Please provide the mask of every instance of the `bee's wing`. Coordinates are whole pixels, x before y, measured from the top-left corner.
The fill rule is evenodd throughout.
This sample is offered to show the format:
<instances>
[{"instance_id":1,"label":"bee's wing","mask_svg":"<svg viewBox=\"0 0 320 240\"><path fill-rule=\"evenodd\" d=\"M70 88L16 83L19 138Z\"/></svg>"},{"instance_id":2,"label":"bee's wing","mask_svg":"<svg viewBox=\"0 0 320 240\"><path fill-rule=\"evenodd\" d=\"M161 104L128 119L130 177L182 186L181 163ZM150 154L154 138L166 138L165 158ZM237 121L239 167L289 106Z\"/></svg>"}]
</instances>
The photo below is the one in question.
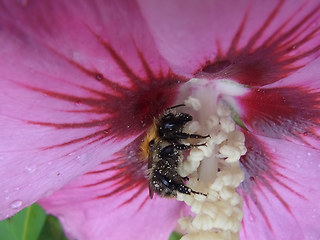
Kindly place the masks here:
<instances>
[{"instance_id":1,"label":"bee's wing","mask_svg":"<svg viewBox=\"0 0 320 240\"><path fill-rule=\"evenodd\" d=\"M151 183L150 179L152 178L152 168L153 160L153 156L150 154L148 158L148 173L149 189L149 195L152 200L154 193Z\"/></svg>"}]
</instances>

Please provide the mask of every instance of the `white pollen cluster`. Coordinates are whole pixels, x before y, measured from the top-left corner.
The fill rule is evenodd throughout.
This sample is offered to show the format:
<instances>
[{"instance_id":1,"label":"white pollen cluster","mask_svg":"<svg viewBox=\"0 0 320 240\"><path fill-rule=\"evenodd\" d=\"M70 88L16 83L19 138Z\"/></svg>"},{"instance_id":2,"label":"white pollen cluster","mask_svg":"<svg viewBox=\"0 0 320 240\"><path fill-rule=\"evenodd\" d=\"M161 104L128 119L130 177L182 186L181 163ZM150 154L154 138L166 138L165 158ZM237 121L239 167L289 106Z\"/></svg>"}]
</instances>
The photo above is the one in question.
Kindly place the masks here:
<instances>
[{"instance_id":1,"label":"white pollen cluster","mask_svg":"<svg viewBox=\"0 0 320 240\"><path fill-rule=\"evenodd\" d=\"M189 195L178 193L177 199L186 203L190 208L191 214L183 217L178 221L180 227L187 233L180 239L185 240L197 239L195 240L213 240L217 239L226 240L228 239L233 240L239 239L239 234L243 217L242 206L242 199L235 190L244 179L244 174L240 168L239 161L241 156L246 153L245 140L243 133L237 130L229 109L222 104L218 104L214 112L208 115L208 111L203 115L202 105L198 99L190 96L185 102L186 106L190 107L195 111L198 121L193 121L186 127L185 131L190 133L205 134L210 134L210 138L205 139L206 145L192 149L186 159L179 168L179 175L189 177L188 187L206 195L196 194Z\"/></svg>"}]
</instances>

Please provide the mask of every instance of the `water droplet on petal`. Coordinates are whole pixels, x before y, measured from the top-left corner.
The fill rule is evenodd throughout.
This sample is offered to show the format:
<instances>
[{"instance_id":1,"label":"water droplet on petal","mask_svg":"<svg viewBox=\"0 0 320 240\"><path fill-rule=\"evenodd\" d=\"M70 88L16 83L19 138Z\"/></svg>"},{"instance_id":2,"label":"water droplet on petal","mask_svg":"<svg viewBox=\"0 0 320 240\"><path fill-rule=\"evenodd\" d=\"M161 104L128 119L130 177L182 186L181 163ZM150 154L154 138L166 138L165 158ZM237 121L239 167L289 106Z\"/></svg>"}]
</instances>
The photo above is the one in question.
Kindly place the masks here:
<instances>
[{"instance_id":1,"label":"water droplet on petal","mask_svg":"<svg viewBox=\"0 0 320 240\"><path fill-rule=\"evenodd\" d=\"M22 201L20 200L16 200L12 202L11 202L10 206L12 209L16 209L22 206Z\"/></svg>"},{"instance_id":2,"label":"water droplet on petal","mask_svg":"<svg viewBox=\"0 0 320 240\"><path fill-rule=\"evenodd\" d=\"M311 152L308 152L307 155L310 156L312 155Z\"/></svg>"},{"instance_id":3,"label":"water droplet on petal","mask_svg":"<svg viewBox=\"0 0 320 240\"><path fill-rule=\"evenodd\" d=\"M0 161L4 160L4 157L2 156L0 156Z\"/></svg>"},{"instance_id":4,"label":"water droplet on petal","mask_svg":"<svg viewBox=\"0 0 320 240\"><path fill-rule=\"evenodd\" d=\"M53 194L54 193L54 189L48 189L44 194L45 197L47 197Z\"/></svg>"},{"instance_id":5,"label":"water droplet on petal","mask_svg":"<svg viewBox=\"0 0 320 240\"><path fill-rule=\"evenodd\" d=\"M299 168L302 166L298 163L296 163L296 167Z\"/></svg>"},{"instance_id":6,"label":"water droplet on petal","mask_svg":"<svg viewBox=\"0 0 320 240\"><path fill-rule=\"evenodd\" d=\"M80 155L76 157L76 159L82 161L86 161L88 159L88 155L86 153L81 155Z\"/></svg>"},{"instance_id":7,"label":"water droplet on petal","mask_svg":"<svg viewBox=\"0 0 320 240\"><path fill-rule=\"evenodd\" d=\"M312 212L312 213L311 217L314 218L314 219L319 217L318 210L317 209L313 209Z\"/></svg>"},{"instance_id":8,"label":"water droplet on petal","mask_svg":"<svg viewBox=\"0 0 320 240\"><path fill-rule=\"evenodd\" d=\"M254 222L255 218L254 216L250 214L249 216L249 220L250 222Z\"/></svg>"},{"instance_id":9,"label":"water droplet on petal","mask_svg":"<svg viewBox=\"0 0 320 240\"><path fill-rule=\"evenodd\" d=\"M9 197L10 199L8 192L9 194L9 190L4 190L5 200L9 200Z\"/></svg>"},{"instance_id":10,"label":"water droplet on petal","mask_svg":"<svg viewBox=\"0 0 320 240\"><path fill-rule=\"evenodd\" d=\"M32 173L36 170L36 166L34 165L30 165L32 166L26 166L25 169L28 173Z\"/></svg>"}]
</instances>

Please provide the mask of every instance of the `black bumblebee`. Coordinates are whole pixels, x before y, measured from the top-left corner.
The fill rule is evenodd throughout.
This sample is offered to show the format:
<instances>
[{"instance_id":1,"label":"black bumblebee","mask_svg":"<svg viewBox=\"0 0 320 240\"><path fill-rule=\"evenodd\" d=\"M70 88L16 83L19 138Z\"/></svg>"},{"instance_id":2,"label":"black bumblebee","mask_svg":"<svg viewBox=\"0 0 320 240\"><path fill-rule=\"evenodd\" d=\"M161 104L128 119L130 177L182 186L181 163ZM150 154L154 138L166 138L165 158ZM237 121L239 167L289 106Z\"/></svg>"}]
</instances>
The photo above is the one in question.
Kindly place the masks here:
<instances>
[{"instance_id":1,"label":"black bumblebee","mask_svg":"<svg viewBox=\"0 0 320 240\"><path fill-rule=\"evenodd\" d=\"M178 174L177 170L183 159L183 151L200 146L205 146L207 143L195 144L186 144L182 142L182 140L193 139L203 139L209 137L209 135L205 136L194 134L190 134L183 132L185 125L192 120L192 116L186 113L176 112L172 109L183 106L185 104L181 104L167 109L158 119L154 119L153 125L148 132L146 138L145 138L141 147L143 154L148 160L148 169L149 191L150 198L153 197L154 192L161 196L170 198L171 197L176 197L178 192L186 194L204 194L194 191L190 187L185 186L185 182L188 178L187 177L183 178Z\"/></svg>"}]
</instances>

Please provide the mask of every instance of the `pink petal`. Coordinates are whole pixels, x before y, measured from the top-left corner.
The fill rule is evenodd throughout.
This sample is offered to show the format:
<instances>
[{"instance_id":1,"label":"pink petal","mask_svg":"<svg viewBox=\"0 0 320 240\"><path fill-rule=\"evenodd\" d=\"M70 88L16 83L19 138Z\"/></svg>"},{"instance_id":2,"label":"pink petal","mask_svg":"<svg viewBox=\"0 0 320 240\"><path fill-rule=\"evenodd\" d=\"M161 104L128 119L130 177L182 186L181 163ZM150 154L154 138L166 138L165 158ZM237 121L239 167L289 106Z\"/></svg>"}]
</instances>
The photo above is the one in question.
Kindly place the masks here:
<instances>
[{"instance_id":1,"label":"pink petal","mask_svg":"<svg viewBox=\"0 0 320 240\"><path fill-rule=\"evenodd\" d=\"M144 199L140 197L128 205L123 206L119 206L119 202L126 200L129 196L114 196L107 199L88 201L83 201L82 197L77 195L78 198L71 198L72 192L67 190L51 197L53 201L60 201L58 206L50 206L42 204L49 211L47 212L58 216L68 237L72 239L115 239L120 240L133 239L142 240L151 238L155 240L159 240L168 239L171 232L173 231L179 217L180 209L179 203L174 200L168 200L159 198L146 202L141 209L140 206ZM62 204L59 197L63 198ZM90 191L86 193L90 195ZM146 190L144 193L147 194Z\"/></svg>"},{"instance_id":2,"label":"pink petal","mask_svg":"<svg viewBox=\"0 0 320 240\"><path fill-rule=\"evenodd\" d=\"M0 220L7 217L44 196L50 194L75 177L88 171L130 142L152 122L152 118L173 102L177 84L184 79L172 73L158 53L138 8L133 1L84 1L78 2L76 8L73 2L59 1L2 1L0 11L1 33L0 43L2 47L0 61L0 86L2 90L0 97L0 165L0 174L3 178L0 190L4 195L0 202Z\"/></svg>"},{"instance_id":3,"label":"pink petal","mask_svg":"<svg viewBox=\"0 0 320 240\"><path fill-rule=\"evenodd\" d=\"M318 226L320 218L320 206L319 201L320 195L320 187L319 183L320 179L319 171L320 167L320 154L318 150L295 144L284 140L261 137L246 133L246 144L248 151L245 157L241 159L242 166L245 172L245 180L241 186L240 191L244 198L244 216L242 232L241 235L242 239L259 239L263 240L276 239L290 240L313 239L319 239L320 233Z\"/></svg>"},{"instance_id":4,"label":"pink petal","mask_svg":"<svg viewBox=\"0 0 320 240\"><path fill-rule=\"evenodd\" d=\"M193 1L171 1L164 4L153 1L144 2L140 1L141 8L156 40L157 45L163 55L176 71L186 74L193 70L196 77L211 79L229 79L247 86L267 86L269 89L251 88L251 93L239 99L239 106L234 106L248 129L258 134L271 137L286 138L305 142L319 148L318 133L319 118L318 103L319 74L320 34L320 27L316 24L320 17L320 6L318 1L303 1L293 4L289 1L263 1L259 2L245 1L203 1L199 4ZM274 88L270 90L274 86L281 86L286 88Z\"/></svg>"},{"instance_id":5,"label":"pink petal","mask_svg":"<svg viewBox=\"0 0 320 240\"><path fill-rule=\"evenodd\" d=\"M320 64L320 59L318 56L318 58L314 60L302 68L298 70L289 76L279 81L268 86L266 87L302 87L306 88L315 89L315 90L320 88L320 80L319 82L320 76L319 68Z\"/></svg>"},{"instance_id":6,"label":"pink petal","mask_svg":"<svg viewBox=\"0 0 320 240\"><path fill-rule=\"evenodd\" d=\"M176 72L188 73L192 72L197 73L196 77L215 78L231 78L243 84L254 86L263 85L277 81L314 59L314 55L319 51L319 27L314 23L319 20L320 11L318 1L295 1L295 5L288 1L201 1L201 4L195 1L169 1L164 3L157 1L144 1L139 1L143 13L155 38L158 48Z\"/></svg>"},{"instance_id":7,"label":"pink petal","mask_svg":"<svg viewBox=\"0 0 320 240\"><path fill-rule=\"evenodd\" d=\"M248 129L253 132L261 135L276 138L284 138L296 141L304 142L318 148L320 146L318 137L319 133L320 104L319 99L319 84L320 74L318 70L320 65L320 58L311 63L307 66L286 78L276 83L264 88L252 88L249 93L239 98L237 102L240 107L236 110Z\"/></svg>"},{"instance_id":8,"label":"pink petal","mask_svg":"<svg viewBox=\"0 0 320 240\"><path fill-rule=\"evenodd\" d=\"M40 201L40 203L48 212L58 216L63 225L65 232L73 239L132 239L167 239L175 226L180 214L181 204L174 200L169 200L158 197L149 200L148 184L145 177L146 173L146 164L139 159L137 148L142 139L138 139L134 145L130 145L122 151L116 154L115 159L104 162L100 166L90 173L76 179L66 186L49 197Z\"/></svg>"}]
</instances>

